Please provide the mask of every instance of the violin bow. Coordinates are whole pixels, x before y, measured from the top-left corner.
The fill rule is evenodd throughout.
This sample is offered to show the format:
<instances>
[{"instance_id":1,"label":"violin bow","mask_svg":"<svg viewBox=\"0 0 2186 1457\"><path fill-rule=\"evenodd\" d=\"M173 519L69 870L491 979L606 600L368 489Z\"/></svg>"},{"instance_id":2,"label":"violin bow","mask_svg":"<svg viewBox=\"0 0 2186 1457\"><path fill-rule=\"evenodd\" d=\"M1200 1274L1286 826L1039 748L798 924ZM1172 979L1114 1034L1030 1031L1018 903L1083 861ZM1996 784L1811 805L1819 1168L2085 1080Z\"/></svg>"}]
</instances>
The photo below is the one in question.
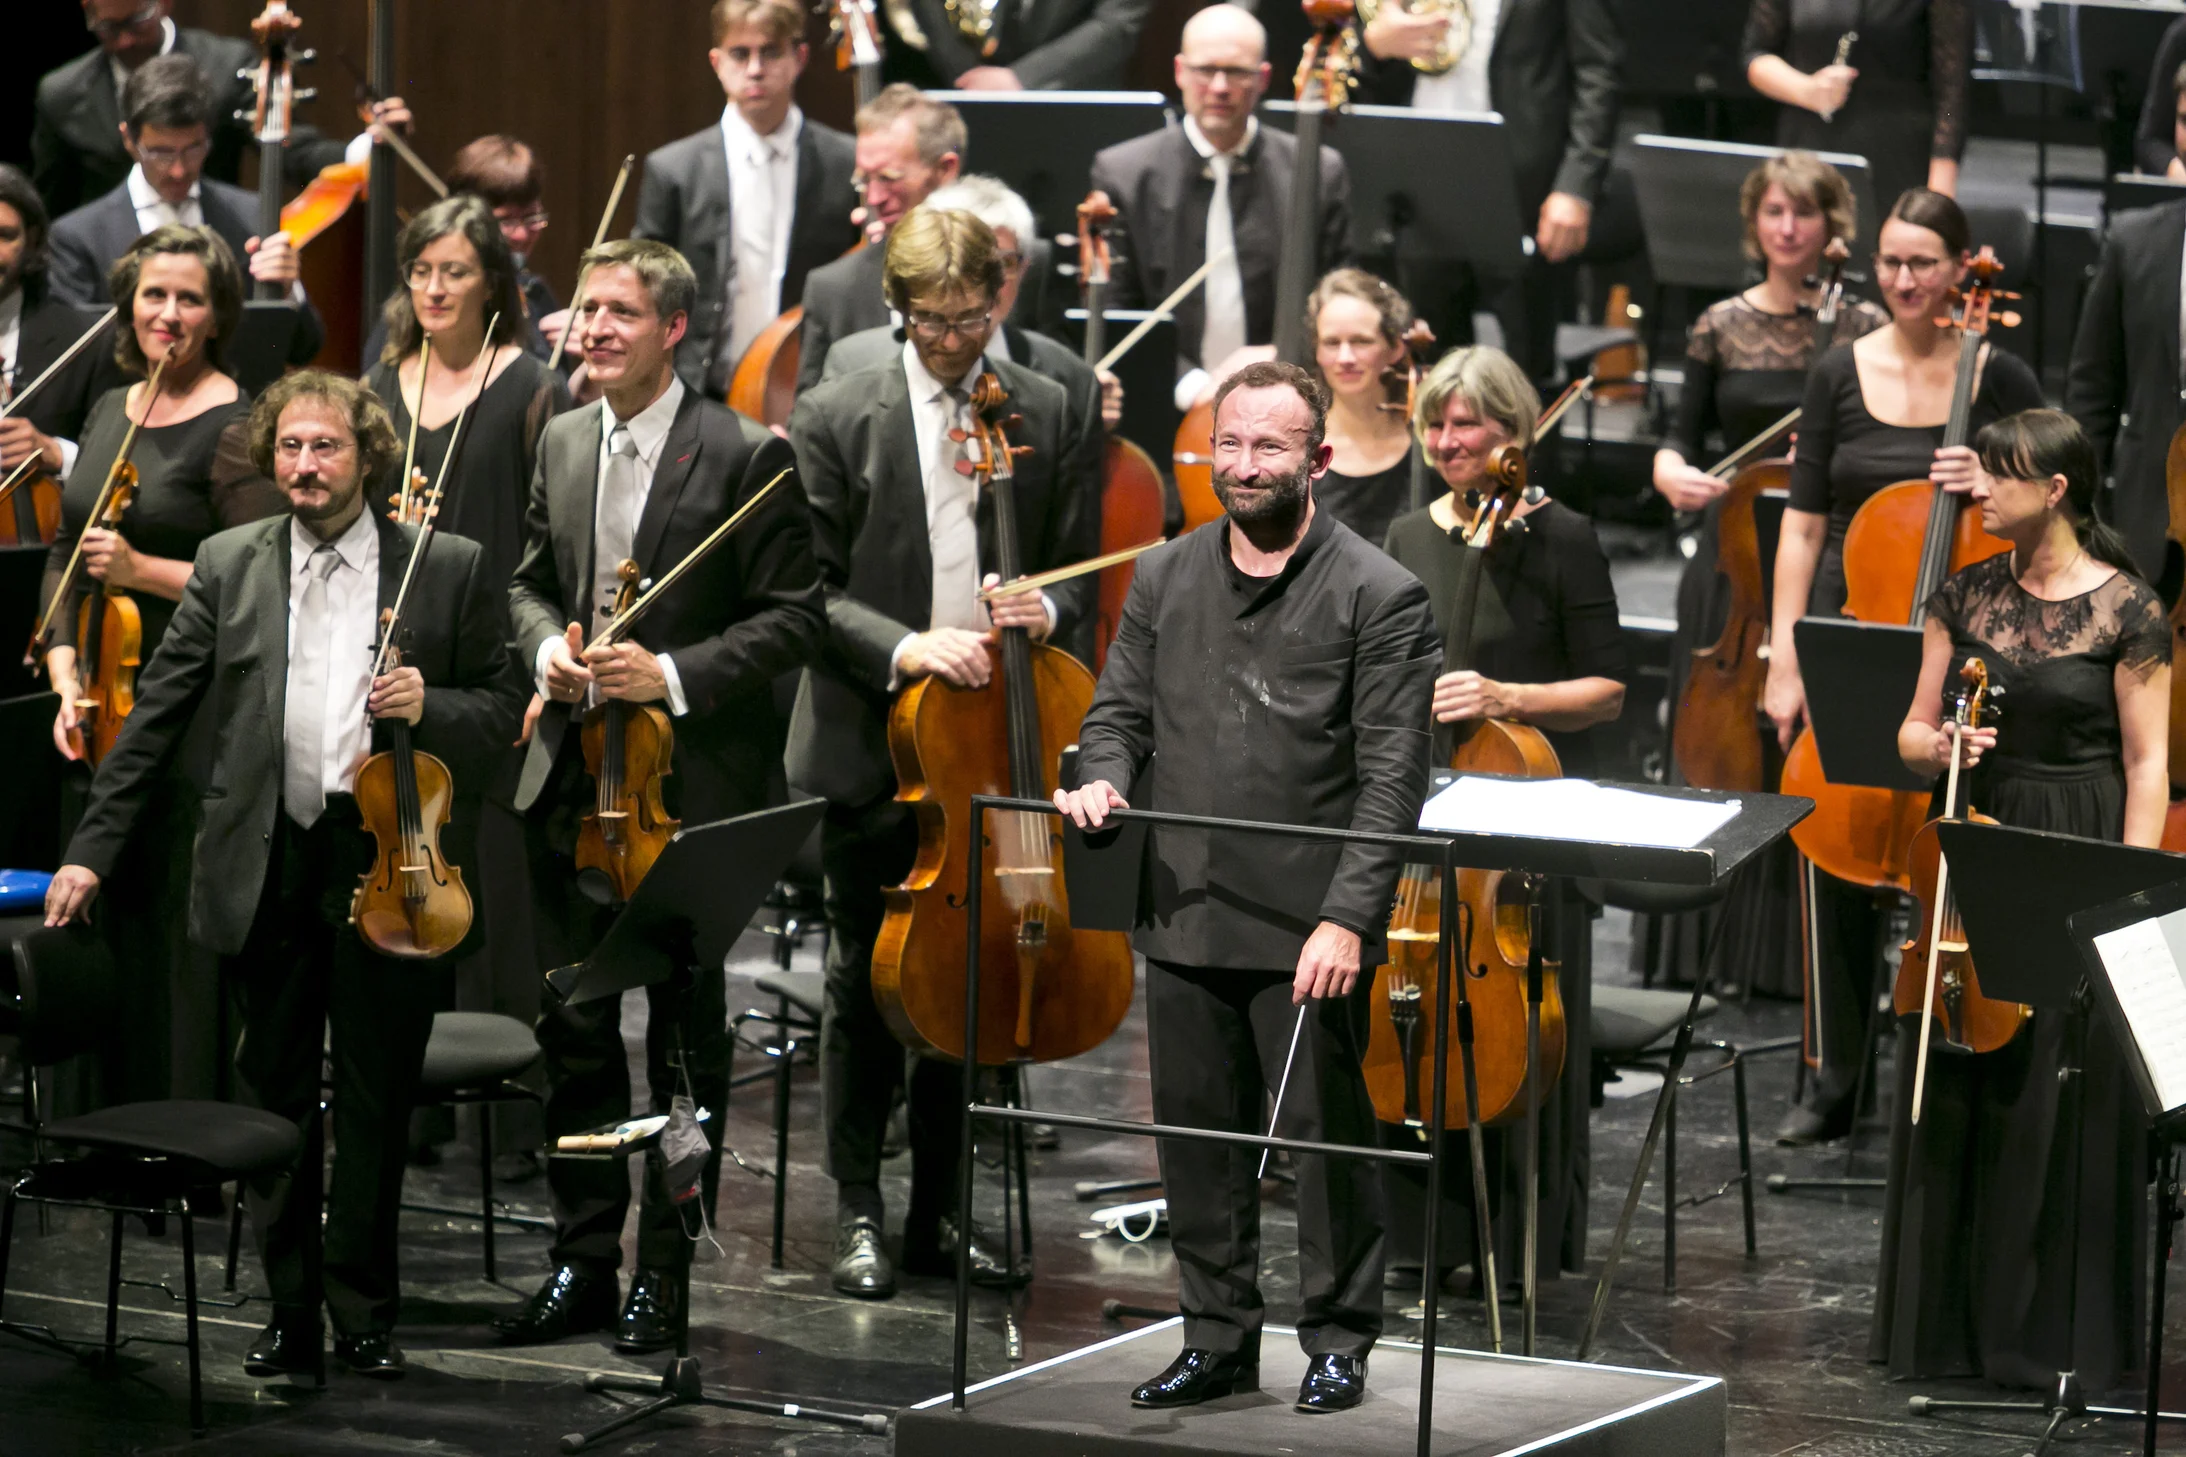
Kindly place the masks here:
<instances>
[{"instance_id":1,"label":"violin bow","mask_svg":"<svg viewBox=\"0 0 2186 1457\"><path fill-rule=\"evenodd\" d=\"M672 567L604 627L595 641L595 645L607 645L617 641L655 600L732 533L796 469L793 465L783 469L757 491L689 553Z\"/></svg>"},{"instance_id":2,"label":"violin bow","mask_svg":"<svg viewBox=\"0 0 2186 1457\"><path fill-rule=\"evenodd\" d=\"M1234 250L1225 249L1213 255L1181 283L1152 311L1117 342L1095 365L1096 371L1108 370L1160 322L1169 317L1174 307L1200 285L1215 266L1227 261L1234 256Z\"/></svg>"},{"instance_id":3,"label":"violin bow","mask_svg":"<svg viewBox=\"0 0 2186 1457\"><path fill-rule=\"evenodd\" d=\"M111 307L81 334L43 371L27 386L10 394L4 405L0 405L0 419L12 416L32 397L79 356L118 316L118 307Z\"/></svg>"},{"instance_id":4,"label":"violin bow","mask_svg":"<svg viewBox=\"0 0 2186 1457\"><path fill-rule=\"evenodd\" d=\"M636 161L635 154L625 154L590 246L593 250L603 246ZM558 371L571 332L576 328L578 315L584 304L590 269L588 264L580 272L568 311L569 318L547 361L549 371Z\"/></svg>"},{"instance_id":5,"label":"violin bow","mask_svg":"<svg viewBox=\"0 0 2186 1457\"><path fill-rule=\"evenodd\" d=\"M1793 429L1801 417L1801 408L1796 407L1758 433L1705 472L1719 479L1727 479Z\"/></svg>"},{"instance_id":6,"label":"violin bow","mask_svg":"<svg viewBox=\"0 0 2186 1457\"><path fill-rule=\"evenodd\" d=\"M33 654L48 636L61 603L72 590L74 574L81 562L85 532L100 520L106 509L121 471L128 463L138 433L156 405L168 359L172 357L172 349L154 365L148 381L148 392L142 417L130 422L118 452L91 510L85 531L80 532L53 595L37 622L32 635Z\"/></svg>"},{"instance_id":7,"label":"violin bow","mask_svg":"<svg viewBox=\"0 0 2186 1457\"><path fill-rule=\"evenodd\" d=\"M385 142L440 199L451 195L448 186L422 159L396 131L368 122L376 142ZM370 82L366 75L345 49L336 56L355 79L357 98L368 106L386 100Z\"/></svg>"},{"instance_id":8,"label":"violin bow","mask_svg":"<svg viewBox=\"0 0 2186 1457\"><path fill-rule=\"evenodd\" d=\"M1166 537L1152 540L1079 562L978 590L976 600L990 602L998 597L1036 590L1132 561L1141 555L1165 543Z\"/></svg>"},{"instance_id":9,"label":"violin bow","mask_svg":"<svg viewBox=\"0 0 2186 1457\"><path fill-rule=\"evenodd\" d=\"M407 521L411 504L417 442L428 377L432 349L431 336L421 330L420 367L416 404L410 407L411 419L399 481L396 503L399 519ZM491 325L488 325L486 354L491 355ZM397 377L398 393L400 384L398 368Z\"/></svg>"}]
</instances>

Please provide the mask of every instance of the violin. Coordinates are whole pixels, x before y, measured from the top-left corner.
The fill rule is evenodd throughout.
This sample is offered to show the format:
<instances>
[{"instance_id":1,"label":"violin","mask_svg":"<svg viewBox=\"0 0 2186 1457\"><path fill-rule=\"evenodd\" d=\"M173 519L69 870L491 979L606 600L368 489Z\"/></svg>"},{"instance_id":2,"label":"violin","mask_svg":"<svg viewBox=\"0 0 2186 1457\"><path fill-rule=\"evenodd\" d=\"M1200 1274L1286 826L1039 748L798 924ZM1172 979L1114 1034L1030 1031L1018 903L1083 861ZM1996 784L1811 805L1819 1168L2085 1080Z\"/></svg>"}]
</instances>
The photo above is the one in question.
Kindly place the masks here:
<instances>
[{"instance_id":1,"label":"violin","mask_svg":"<svg viewBox=\"0 0 2186 1457\"><path fill-rule=\"evenodd\" d=\"M1904 944L1893 992L1893 1009L1900 1017L1920 1013L1921 1029L1908 1121L1920 1123L1932 1029L1940 1028L1945 1048L1960 1053L1993 1052L2012 1041L2033 1015L2029 1006L1982 996L1939 841L1937 826L1950 819L1993 824L1994 820L1960 804L1964 734L1997 717L1994 701L2004 690L1991 684L1984 660L1970 655L1959 670L1961 684L1952 718L1961 733L1953 739L1943 814L1920 828L1911 848L1911 877L1921 913L1915 922L1916 936Z\"/></svg>"},{"instance_id":2,"label":"violin","mask_svg":"<svg viewBox=\"0 0 2186 1457\"><path fill-rule=\"evenodd\" d=\"M1319 152L1325 115L1345 105L1356 63L1357 38L1352 27L1355 0L1302 0L1303 12L1313 29L1304 46L1295 80L1294 136L1297 144L1289 212L1282 240L1275 299L1276 357L1309 368L1313 359L1313 331L1304 309L1319 272L1320 182ZM1220 518L1224 513L1212 487L1213 411L1211 402L1195 404L1179 424L1172 447L1172 475L1183 507L1184 531ZM1202 365L1211 371L1223 362L1203 359Z\"/></svg>"},{"instance_id":3,"label":"violin","mask_svg":"<svg viewBox=\"0 0 2186 1457\"><path fill-rule=\"evenodd\" d=\"M597 899L616 904L628 901L681 825L666 812L661 783L672 770L674 735L670 716L655 705L606 700L585 711L582 732L583 758L596 786L595 807L581 821L575 853L580 885ZM619 585L613 608L615 617L624 616L635 603L640 573L637 562L625 558L618 566Z\"/></svg>"},{"instance_id":4,"label":"violin","mask_svg":"<svg viewBox=\"0 0 2186 1457\"><path fill-rule=\"evenodd\" d=\"M1925 479L1891 484L1865 501L1850 523L1843 543L1843 568L1847 586L1846 615L1860 620L1919 624L1928 598L1952 572L2010 549L2009 543L1982 530L1979 511L1963 511L1967 496L1943 491ZM1909 889L1908 851L1927 814L1927 794L1832 784L1826 779L1810 723L1793 744L1780 781L1781 793L1813 798L1816 810L1790 832L1800 851L1821 870L1855 885ZM1994 311L1994 300L2017 296L1996 290L1992 281L2003 267L1991 248L1985 246L1971 263L1969 284L1955 292L1953 314L1937 324L1959 331L1959 356L1950 413L1942 444L1947 448L1966 444L1983 340L1992 321L2008 328L2019 322L2016 313Z\"/></svg>"},{"instance_id":5,"label":"violin","mask_svg":"<svg viewBox=\"0 0 2186 1457\"><path fill-rule=\"evenodd\" d=\"M369 756L354 776L353 793L365 829L376 843L372 869L361 876L352 900L351 919L365 943L385 956L413 960L433 959L454 950L465 938L473 922L473 904L459 868L445 860L439 835L449 819L454 795L452 776L443 760L412 747L410 722L397 716L379 720L390 749ZM401 666L399 607L383 610L373 678ZM413 569L431 535L430 523L421 529L412 555Z\"/></svg>"},{"instance_id":6,"label":"violin","mask_svg":"<svg viewBox=\"0 0 2186 1457\"><path fill-rule=\"evenodd\" d=\"M999 630L994 674L983 689L963 689L931 676L906 686L892 707L887 734L903 801L913 805L919 831L919 850L907 881L885 892L886 912L871 958L874 1001L898 1038L915 1050L960 1059L965 1045L966 868L961 851L968 800L974 793L1052 799L1061 752L1073 742L1092 697L1094 676L1072 656L1013 627ZM992 811L986 827L992 851L982 855L982 905L991 908L980 926L984 973L996 994L983 998L974 1054L981 1066L1046 1061L1079 1055L1099 1045L1121 1024L1133 997L1133 959L1126 935L1073 928L1063 876L1060 822L1045 814ZM996 375L986 372L971 391L972 429L951 432L966 448L963 468L992 499L998 574L1007 583L1021 577L1013 462L1028 449L1009 442L1006 393Z\"/></svg>"},{"instance_id":7,"label":"violin","mask_svg":"<svg viewBox=\"0 0 2186 1457\"><path fill-rule=\"evenodd\" d=\"M1544 960L1538 1030L1530 1030L1529 963L1535 948L1538 878L1523 874L1467 869L1457 872L1458 1001L1471 1004L1474 1050L1465 1078L1447 1080L1445 1127L1490 1124L1522 1114L1530 1041L1536 1044L1543 1083L1559 1075L1565 1053L1566 1029L1555 964ZM1376 972L1363 1072L1377 1118L1427 1134L1431 1106L1438 947L1443 931L1440 867L1410 864L1401 873L1388 929L1389 961ZM1488 484L1464 505L1473 513L1458 529L1463 545L1444 650L1444 672L1461 671L1473 663L1479 598L1487 553L1503 534L1524 530L1524 521L1512 518L1520 503L1540 500L1540 488L1528 485L1524 453L1507 444L1492 454ZM1489 719L1465 724L1435 723L1431 761L1464 773L1536 778L1561 777L1559 757L1540 731L1529 725Z\"/></svg>"},{"instance_id":8,"label":"violin","mask_svg":"<svg viewBox=\"0 0 2186 1457\"><path fill-rule=\"evenodd\" d=\"M1167 512L1166 490L1154 461L1138 445L1115 434L1107 435L1102 474L1100 544L1104 554L1163 534ZM1105 297L1111 280L1111 258L1106 229L1114 220L1115 208L1106 194L1096 189L1079 206L1079 278L1084 287L1086 317L1084 359L1089 368L1096 368L1106 351ZM1134 569L1129 563L1103 571L1098 582L1094 669L1098 673L1119 624Z\"/></svg>"},{"instance_id":9,"label":"violin","mask_svg":"<svg viewBox=\"0 0 2186 1457\"><path fill-rule=\"evenodd\" d=\"M0 546L50 544L58 534L62 509L62 490L59 481L44 469L40 459L33 455L0 478ZM0 378L0 419L15 415L51 380L75 360L118 316L118 309L111 307L63 351L39 376L21 390L11 391L4 378Z\"/></svg>"}]
</instances>

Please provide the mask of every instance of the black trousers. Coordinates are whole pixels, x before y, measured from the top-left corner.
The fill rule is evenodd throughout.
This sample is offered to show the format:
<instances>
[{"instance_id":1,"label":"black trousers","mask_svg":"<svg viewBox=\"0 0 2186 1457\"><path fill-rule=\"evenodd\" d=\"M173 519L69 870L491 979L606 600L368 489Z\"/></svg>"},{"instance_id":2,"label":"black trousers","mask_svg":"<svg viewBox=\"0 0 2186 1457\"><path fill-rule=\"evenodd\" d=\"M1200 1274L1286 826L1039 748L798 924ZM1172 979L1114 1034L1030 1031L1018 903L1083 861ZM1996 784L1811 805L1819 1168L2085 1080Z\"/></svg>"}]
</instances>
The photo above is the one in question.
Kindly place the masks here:
<instances>
[{"instance_id":1,"label":"black trousers","mask_svg":"<svg viewBox=\"0 0 2186 1457\"><path fill-rule=\"evenodd\" d=\"M890 799L855 808L831 807L821 830L825 912L829 930L821 1056L828 1173L838 1184L839 1216L883 1216L879 1182L882 1146L894 1092L905 1087L914 1175L906 1231L924 1236L955 1203L961 1144L961 1068L937 1059L909 1056L884 1021L871 992L871 955L885 912L882 889L900 884L910 872L917 848L917 830L911 809Z\"/></svg>"},{"instance_id":2,"label":"black trousers","mask_svg":"<svg viewBox=\"0 0 2186 1457\"><path fill-rule=\"evenodd\" d=\"M1298 1014L1291 1001L1292 974L1189 967L1148 960L1147 991L1153 1115L1160 1123L1264 1133L1267 1104L1282 1076ZM1257 1280L1260 1241L1259 1150L1162 1139L1159 1157L1179 1275L1185 1346L1223 1352L1258 1351L1264 1311ZM1297 1334L1306 1353L1364 1355L1382 1331L1384 1240L1381 1184L1373 1162L1302 1155L1295 1160L1301 1297ZM1361 1073L1370 977L1350 997L1310 1002L1276 1129L1282 1137L1372 1146L1376 1143L1374 1117Z\"/></svg>"},{"instance_id":3,"label":"black trousers","mask_svg":"<svg viewBox=\"0 0 2186 1457\"><path fill-rule=\"evenodd\" d=\"M399 1314L398 1223L408 1118L445 975L437 966L384 958L368 948L347 922L351 897L371 858L352 800L338 795L309 830L277 814L264 890L246 945L225 967L242 1000L244 1031L235 1066L246 1099L303 1127L319 1108L322 1056L330 1038L334 1156L324 1229L324 1304L337 1331L351 1336L391 1330ZM297 1198L292 1173L253 1180L246 1194L278 1321L316 1320L306 1308L305 1257L311 1235L309 1200Z\"/></svg>"}]
</instances>

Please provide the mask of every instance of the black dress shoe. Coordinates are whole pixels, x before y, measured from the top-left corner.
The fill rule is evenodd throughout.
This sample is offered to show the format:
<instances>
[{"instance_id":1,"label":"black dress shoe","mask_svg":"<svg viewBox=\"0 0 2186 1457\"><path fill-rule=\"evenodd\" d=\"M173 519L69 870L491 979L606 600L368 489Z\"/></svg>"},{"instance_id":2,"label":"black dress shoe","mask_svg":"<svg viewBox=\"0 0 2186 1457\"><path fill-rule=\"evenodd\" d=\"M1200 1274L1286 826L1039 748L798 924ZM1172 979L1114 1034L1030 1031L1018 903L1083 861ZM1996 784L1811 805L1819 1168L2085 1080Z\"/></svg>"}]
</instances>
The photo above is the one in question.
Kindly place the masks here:
<instances>
[{"instance_id":1,"label":"black dress shoe","mask_svg":"<svg viewBox=\"0 0 2186 1457\"><path fill-rule=\"evenodd\" d=\"M943 1216L929 1234L906 1228L902 1267L909 1274L953 1279L956 1273L957 1223L953 1217ZM1029 1262L1021 1253L1016 1271L1010 1271L1000 1245L986 1230L973 1223L971 1238L971 1278L974 1285L1000 1289L1020 1284L1029 1278Z\"/></svg>"},{"instance_id":2,"label":"black dress shoe","mask_svg":"<svg viewBox=\"0 0 2186 1457\"><path fill-rule=\"evenodd\" d=\"M1310 1358L1295 1406L1300 1412L1321 1413L1348 1410L1360 1404L1365 1393L1367 1361L1363 1355L1323 1354Z\"/></svg>"},{"instance_id":3,"label":"black dress shoe","mask_svg":"<svg viewBox=\"0 0 2186 1457\"><path fill-rule=\"evenodd\" d=\"M387 1332L373 1332L354 1336L337 1336L334 1348L336 1357L356 1375L379 1380L396 1380L403 1376L406 1364L403 1354Z\"/></svg>"},{"instance_id":4,"label":"black dress shoe","mask_svg":"<svg viewBox=\"0 0 2186 1457\"><path fill-rule=\"evenodd\" d=\"M1204 1349L1187 1347L1162 1373L1133 1390L1130 1399L1134 1406L1149 1408L1171 1408L1189 1406L1259 1387L1258 1353L1218 1353Z\"/></svg>"},{"instance_id":5,"label":"black dress shoe","mask_svg":"<svg viewBox=\"0 0 2186 1457\"><path fill-rule=\"evenodd\" d=\"M616 1329L616 1350L630 1354L642 1354L674 1347L683 1306L683 1283L675 1271L641 1266L634 1273Z\"/></svg>"},{"instance_id":6,"label":"black dress shoe","mask_svg":"<svg viewBox=\"0 0 2186 1457\"><path fill-rule=\"evenodd\" d=\"M866 1216L843 1221L838 1228L831 1274L832 1287L838 1292L861 1298L884 1299L892 1297L896 1290L895 1268L886 1251L879 1222Z\"/></svg>"},{"instance_id":7,"label":"black dress shoe","mask_svg":"<svg viewBox=\"0 0 2186 1457\"><path fill-rule=\"evenodd\" d=\"M1779 1146L1805 1147L1842 1138L1850 1133L1853 1121L1853 1106L1849 1103L1840 1108L1825 1109L1803 1104L1793 1108L1775 1134L1775 1141Z\"/></svg>"},{"instance_id":8,"label":"black dress shoe","mask_svg":"<svg viewBox=\"0 0 2186 1457\"><path fill-rule=\"evenodd\" d=\"M244 1359L244 1368L247 1374L261 1379L293 1374L308 1374L316 1370L320 1333L317 1325L299 1326L276 1321L264 1329L248 1350Z\"/></svg>"},{"instance_id":9,"label":"black dress shoe","mask_svg":"<svg viewBox=\"0 0 2186 1457\"><path fill-rule=\"evenodd\" d=\"M565 1265L557 1268L535 1295L515 1314L494 1320L493 1328L504 1343L521 1345L553 1342L573 1334L607 1329L617 1322L617 1282L613 1274L595 1274L575 1266Z\"/></svg>"}]
</instances>

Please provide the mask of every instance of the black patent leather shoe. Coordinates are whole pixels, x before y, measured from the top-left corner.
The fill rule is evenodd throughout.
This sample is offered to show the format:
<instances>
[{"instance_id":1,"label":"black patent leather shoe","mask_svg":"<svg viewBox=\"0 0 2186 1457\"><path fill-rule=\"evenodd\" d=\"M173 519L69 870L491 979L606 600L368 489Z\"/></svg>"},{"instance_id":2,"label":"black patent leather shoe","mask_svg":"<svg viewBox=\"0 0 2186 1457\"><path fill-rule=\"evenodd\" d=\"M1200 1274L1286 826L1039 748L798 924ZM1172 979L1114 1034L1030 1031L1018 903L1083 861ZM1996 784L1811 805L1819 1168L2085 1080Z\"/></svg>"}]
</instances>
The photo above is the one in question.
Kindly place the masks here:
<instances>
[{"instance_id":1,"label":"black patent leather shoe","mask_svg":"<svg viewBox=\"0 0 2186 1457\"><path fill-rule=\"evenodd\" d=\"M317 1325L299 1326L277 1321L267 1326L249 1348L244 1359L244 1369L250 1376L266 1379L295 1374L309 1374L315 1372L320 1334Z\"/></svg>"},{"instance_id":2,"label":"black patent leather shoe","mask_svg":"<svg viewBox=\"0 0 2186 1457\"><path fill-rule=\"evenodd\" d=\"M938 1221L932 1233L923 1236L907 1228L905 1237L903 1267L906 1273L953 1279L956 1272L958 1227L954 1218L945 1216ZM1005 1288L1024 1283L1029 1277L1029 1261L1021 1254L1014 1273L1006 1264L1001 1246L988 1231L976 1224L972 1224L970 1265L972 1284L984 1287Z\"/></svg>"},{"instance_id":3,"label":"black patent leather shoe","mask_svg":"<svg viewBox=\"0 0 2186 1457\"><path fill-rule=\"evenodd\" d=\"M1295 1405L1298 1411L1310 1413L1323 1413L1347 1410L1359 1405L1365 1395L1367 1362L1364 1356L1323 1354L1311 1357Z\"/></svg>"},{"instance_id":4,"label":"black patent leather shoe","mask_svg":"<svg viewBox=\"0 0 2186 1457\"><path fill-rule=\"evenodd\" d=\"M594 1274L575 1266L565 1265L557 1268L528 1302L515 1314L494 1320L493 1327L504 1344L523 1345L555 1342L569 1335L608 1329L617 1323L617 1281L613 1274Z\"/></svg>"},{"instance_id":5,"label":"black patent leather shoe","mask_svg":"<svg viewBox=\"0 0 2186 1457\"><path fill-rule=\"evenodd\" d=\"M1223 1354L1203 1349L1186 1347L1162 1373L1133 1390L1130 1400L1134 1406L1146 1408L1174 1408L1194 1405L1259 1387L1257 1354L1234 1353Z\"/></svg>"},{"instance_id":6,"label":"black patent leather shoe","mask_svg":"<svg viewBox=\"0 0 2186 1457\"><path fill-rule=\"evenodd\" d=\"M864 1216L843 1221L838 1227L830 1282L836 1291L859 1298L890 1299L896 1292L895 1268L886 1251L879 1222Z\"/></svg>"},{"instance_id":7,"label":"black patent leather shoe","mask_svg":"<svg viewBox=\"0 0 2186 1457\"><path fill-rule=\"evenodd\" d=\"M683 1305L683 1284L675 1271L641 1266L635 1271L616 1328L616 1350L630 1354L642 1354L675 1346Z\"/></svg>"},{"instance_id":8,"label":"black patent leather shoe","mask_svg":"<svg viewBox=\"0 0 2186 1457\"><path fill-rule=\"evenodd\" d=\"M353 1336L337 1337L334 1348L336 1357L356 1375L383 1381L401 1379L407 1364L402 1352L387 1332L374 1332Z\"/></svg>"}]
</instances>

